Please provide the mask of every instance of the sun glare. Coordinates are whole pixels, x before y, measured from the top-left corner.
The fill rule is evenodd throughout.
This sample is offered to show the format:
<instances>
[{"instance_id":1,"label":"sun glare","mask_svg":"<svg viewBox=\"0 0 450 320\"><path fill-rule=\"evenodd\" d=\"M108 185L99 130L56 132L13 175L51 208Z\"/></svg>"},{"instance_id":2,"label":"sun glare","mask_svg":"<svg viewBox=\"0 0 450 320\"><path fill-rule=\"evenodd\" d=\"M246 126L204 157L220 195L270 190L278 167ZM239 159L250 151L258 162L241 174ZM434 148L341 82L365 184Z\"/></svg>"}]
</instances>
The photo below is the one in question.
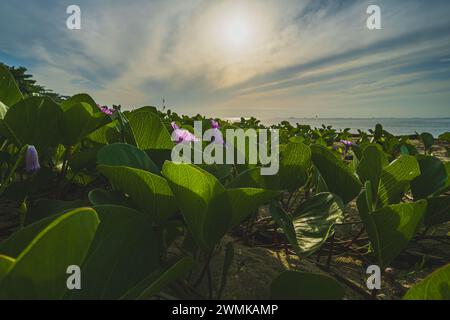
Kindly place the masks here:
<instances>
[{"instance_id":1,"label":"sun glare","mask_svg":"<svg viewBox=\"0 0 450 320\"><path fill-rule=\"evenodd\" d=\"M234 16L227 19L223 26L223 37L226 45L232 48L237 49L245 47L246 45L250 43L252 31L251 26L248 20L243 16Z\"/></svg>"}]
</instances>

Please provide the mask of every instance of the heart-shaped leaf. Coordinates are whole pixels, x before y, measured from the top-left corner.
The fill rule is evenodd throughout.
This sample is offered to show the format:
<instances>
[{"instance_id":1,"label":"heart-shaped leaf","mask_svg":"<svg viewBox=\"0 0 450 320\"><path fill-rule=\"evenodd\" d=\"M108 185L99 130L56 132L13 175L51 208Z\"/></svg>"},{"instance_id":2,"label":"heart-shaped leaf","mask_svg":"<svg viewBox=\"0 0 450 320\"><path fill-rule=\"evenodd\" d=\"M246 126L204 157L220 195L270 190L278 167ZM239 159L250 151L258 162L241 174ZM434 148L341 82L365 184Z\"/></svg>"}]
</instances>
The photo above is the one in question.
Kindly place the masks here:
<instances>
[{"instance_id":1,"label":"heart-shaped leaf","mask_svg":"<svg viewBox=\"0 0 450 320\"><path fill-rule=\"evenodd\" d=\"M426 213L427 207L427 201L423 200L413 203L404 203L386 206L371 213L368 209L366 194L367 190L359 196L357 203L359 211L380 266L386 267L404 248L415 234L417 229L421 223Z\"/></svg>"},{"instance_id":2,"label":"heart-shaped leaf","mask_svg":"<svg viewBox=\"0 0 450 320\"><path fill-rule=\"evenodd\" d=\"M282 158L281 160L279 173L282 189L286 189L291 192L301 187L306 183L308 176L308 171L311 165L311 149L306 145L302 143L289 143L281 154Z\"/></svg>"},{"instance_id":3,"label":"heart-shaped leaf","mask_svg":"<svg viewBox=\"0 0 450 320\"><path fill-rule=\"evenodd\" d=\"M4 65L0 64L0 102L3 102L6 106L11 106L23 99L22 93L20 91L12 75L9 71Z\"/></svg>"},{"instance_id":4,"label":"heart-shaped leaf","mask_svg":"<svg viewBox=\"0 0 450 320\"><path fill-rule=\"evenodd\" d=\"M123 192L129 195L134 202L140 207L142 211L150 216L155 220L160 222L169 218L177 209L175 202L174 196L166 180L162 177L143 170L122 166L113 166L99 165L97 170L107 177L112 184Z\"/></svg>"},{"instance_id":5,"label":"heart-shaped leaf","mask_svg":"<svg viewBox=\"0 0 450 320\"><path fill-rule=\"evenodd\" d=\"M261 206L262 204L267 203L274 198L278 196L281 192L262 189L248 188L237 188L233 189L227 189L228 196L231 206L232 214L232 218L230 228L234 227L240 224L247 217Z\"/></svg>"},{"instance_id":6,"label":"heart-shaped leaf","mask_svg":"<svg viewBox=\"0 0 450 320\"><path fill-rule=\"evenodd\" d=\"M412 156L400 156L400 157L387 166L383 168L379 185L378 192L377 207L379 208L386 205L400 202L401 198L412 180L413 180L420 175L420 169L417 160Z\"/></svg>"},{"instance_id":7,"label":"heart-shaped leaf","mask_svg":"<svg viewBox=\"0 0 450 320\"><path fill-rule=\"evenodd\" d=\"M5 125L3 126L2 133L19 147L26 145L34 145L37 149L40 155L49 147L55 146L60 142L61 136L59 132L60 121L62 116L62 111L59 105L49 98L45 97L30 97L20 101L10 107L3 120Z\"/></svg>"},{"instance_id":8,"label":"heart-shaped leaf","mask_svg":"<svg viewBox=\"0 0 450 320\"><path fill-rule=\"evenodd\" d=\"M312 159L314 164L318 169L330 192L338 195L346 204L356 197L360 191L361 185L354 173L339 159L329 150L325 147L320 145L311 145L312 155Z\"/></svg>"},{"instance_id":9,"label":"heart-shaped leaf","mask_svg":"<svg viewBox=\"0 0 450 320\"><path fill-rule=\"evenodd\" d=\"M447 265L437 270L427 277L422 281L413 287L409 289L403 299L410 300L450 300L450 264Z\"/></svg>"},{"instance_id":10,"label":"heart-shaped leaf","mask_svg":"<svg viewBox=\"0 0 450 320\"><path fill-rule=\"evenodd\" d=\"M446 169L444 165L438 158L432 156L428 156L418 155L417 159L420 169L420 175L414 179L411 183L411 190L415 199L422 199L427 197L439 191L445 187L446 183L449 178L447 175Z\"/></svg>"},{"instance_id":11,"label":"heart-shaped leaf","mask_svg":"<svg viewBox=\"0 0 450 320\"><path fill-rule=\"evenodd\" d=\"M159 170L155 164L148 156L145 152L139 149L134 146L128 144L118 143L114 143L103 147L98 151L97 156L97 162L99 165L118 166L125 166L140 169L154 173L159 174Z\"/></svg>"},{"instance_id":12,"label":"heart-shaped leaf","mask_svg":"<svg viewBox=\"0 0 450 320\"><path fill-rule=\"evenodd\" d=\"M66 291L67 267L71 265L82 265L99 223L98 217L94 209L80 208L57 217L35 236L18 255L0 285L0 298L5 299L60 299ZM30 233L30 229L37 229L32 225L19 232L24 233Z\"/></svg>"},{"instance_id":13,"label":"heart-shaped leaf","mask_svg":"<svg viewBox=\"0 0 450 320\"><path fill-rule=\"evenodd\" d=\"M101 222L90 247L89 252L81 267L83 283L82 290L75 290L67 292L65 298L74 299L118 299L130 288L135 286L159 267L160 251L160 240L156 233L148 216L135 210L121 206L107 205L93 207L99 216Z\"/></svg>"},{"instance_id":14,"label":"heart-shaped leaf","mask_svg":"<svg viewBox=\"0 0 450 320\"><path fill-rule=\"evenodd\" d=\"M232 220L231 208L226 190L214 176L207 172L193 165L187 164L177 164L166 161L163 167L162 173L167 179L180 207L187 225L197 244L202 248L206 250L212 249L216 243L220 240L227 231Z\"/></svg>"}]
</instances>

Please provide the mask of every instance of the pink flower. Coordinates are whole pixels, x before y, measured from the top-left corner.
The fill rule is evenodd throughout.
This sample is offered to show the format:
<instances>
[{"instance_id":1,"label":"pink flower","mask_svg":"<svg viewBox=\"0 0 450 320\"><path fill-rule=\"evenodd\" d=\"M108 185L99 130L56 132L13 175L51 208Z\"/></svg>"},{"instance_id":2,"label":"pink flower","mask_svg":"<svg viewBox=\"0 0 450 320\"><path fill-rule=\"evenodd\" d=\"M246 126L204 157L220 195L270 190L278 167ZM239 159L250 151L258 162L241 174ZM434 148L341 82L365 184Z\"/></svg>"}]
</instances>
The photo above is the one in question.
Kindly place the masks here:
<instances>
[{"instance_id":1,"label":"pink flower","mask_svg":"<svg viewBox=\"0 0 450 320\"><path fill-rule=\"evenodd\" d=\"M212 126L214 140L212 141L216 144L220 144L223 145L227 148L228 147L226 143L223 138L222 132L219 130L219 126L220 127L218 122L214 120L211 120L211 128Z\"/></svg>"},{"instance_id":2,"label":"pink flower","mask_svg":"<svg viewBox=\"0 0 450 320\"><path fill-rule=\"evenodd\" d=\"M97 103L97 107L105 114L108 115L112 115L114 111L113 109L110 109L106 106L102 106L98 104Z\"/></svg>"},{"instance_id":3,"label":"pink flower","mask_svg":"<svg viewBox=\"0 0 450 320\"><path fill-rule=\"evenodd\" d=\"M216 121L212 119L211 122L211 127L214 129L218 129L219 127L219 123Z\"/></svg>"},{"instance_id":4,"label":"pink flower","mask_svg":"<svg viewBox=\"0 0 450 320\"><path fill-rule=\"evenodd\" d=\"M171 125L173 129L172 138L177 144L181 143L185 141L188 142L199 141L199 139L195 137L196 136L187 130L183 129L182 129L174 122L172 122Z\"/></svg>"}]
</instances>

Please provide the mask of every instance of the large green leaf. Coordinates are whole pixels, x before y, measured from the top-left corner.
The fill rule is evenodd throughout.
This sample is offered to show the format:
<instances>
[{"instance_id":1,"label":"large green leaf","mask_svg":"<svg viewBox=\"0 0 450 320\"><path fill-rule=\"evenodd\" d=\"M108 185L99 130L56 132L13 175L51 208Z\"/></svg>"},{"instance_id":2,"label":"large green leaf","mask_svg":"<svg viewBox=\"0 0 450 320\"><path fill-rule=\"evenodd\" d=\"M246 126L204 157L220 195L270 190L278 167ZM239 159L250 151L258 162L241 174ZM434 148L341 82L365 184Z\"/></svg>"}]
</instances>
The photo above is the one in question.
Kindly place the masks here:
<instances>
[{"instance_id":1,"label":"large green leaf","mask_svg":"<svg viewBox=\"0 0 450 320\"><path fill-rule=\"evenodd\" d=\"M383 168L379 185L378 192L377 207L400 202L401 198L412 180L420 175L420 169L417 160L412 156L401 156L390 164Z\"/></svg>"},{"instance_id":2,"label":"large green leaf","mask_svg":"<svg viewBox=\"0 0 450 320\"><path fill-rule=\"evenodd\" d=\"M293 191L301 187L306 183L308 176L308 171L311 165L311 149L306 145L302 143L289 143L281 154L282 157L279 170L280 182L282 189L286 189L292 192Z\"/></svg>"},{"instance_id":3,"label":"large green leaf","mask_svg":"<svg viewBox=\"0 0 450 320\"><path fill-rule=\"evenodd\" d=\"M426 226L432 226L441 224L450 221L450 196L443 196L439 197L435 197L427 199L428 204L424 222Z\"/></svg>"},{"instance_id":4,"label":"large green leaf","mask_svg":"<svg viewBox=\"0 0 450 320\"><path fill-rule=\"evenodd\" d=\"M450 300L450 264L447 265L437 270L427 277L422 281L413 287L409 289L403 299L410 300Z\"/></svg>"},{"instance_id":5,"label":"large green leaf","mask_svg":"<svg viewBox=\"0 0 450 320\"><path fill-rule=\"evenodd\" d=\"M189 257L184 257L175 262L175 263L166 269L156 271L151 274L143 280L137 285L131 289L124 295L120 298L125 300L136 299L149 299L151 298L173 282L185 275L188 272L195 266L195 262L193 258L188 256Z\"/></svg>"},{"instance_id":6,"label":"large green leaf","mask_svg":"<svg viewBox=\"0 0 450 320\"><path fill-rule=\"evenodd\" d=\"M123 192L129 195L134 202L142 209L142 211L150 216L155 220L160 222L165 220L171 216L177 209L174 196L166 180L162 177L143 170L122 166L114 166L98 165L98 170L109 179L112 184Z\"/></svg>"},{"instance_id":7,"label":"large green leaf","mask_svg":"<svg viewBox=\"0 0 450 320\"><path fill-rule=\"evenodd\" d=\"M8 106L11 106L23 99L22 93L20 91L12 75L9 71L5 66L0 64L0 102L2 102Z\"/></svg>"},{"instance_id":8,"label":"large green leaf","mask_svg":"<svg viewBox=\"0 0 450 320\"><path fill-rule=\"evenodd\" d=\"M234 227L240 224L244 219L257 210L260 205L267 203L272 199L280 194L281 192L262 189L248 188L238 188L234 189L229 189L227 190L229 201L230 201L232 214L231 227Z\"/></svg>"},{"instance_id":9,"label":"large green leaf","mask_svg":"<svg viewBox=\"0 0 450 320\"><path fill-rule=\"evenodd\" d=\"M72 146L78 143L84 138L102 126L110 122L111 118L101 112L98 112L98 108L87 103L83 102L79 102L68 107L63 113L61 130L63 134L63 144L67 146Z\"/></svg>"},{"instance_id":10,"label":"large green leaf","mask_svg":"<svg viewBox=\"0 0 450 320\"><path fill-rule=\"evenodd\" d=\"M82 266L82 290L76 290L67 292L66 298L77 299L118 299L128 290L136 285L159 267L160 251L160 240L156 233L148 216L135 210L120 206L104 205L93 207L99 216L101 222L98 228L88 254Z\"/></svg>"},{"instance_id":11,"label":"large green leaf","mask_svg":"<svg viewBox=\"0 0 450 320\"><path fill-rule=\"evenodd\" d=\"M154 112L144 111L132 112L128 115L128 120L133 132L136 143L139 148L145 150L170 150L174 146L169 133L159 117Z\"/></svg>"},{"instance_id":12,"label":"large green leaf","mask_svg":"<svg viewBox=\"0 0 450 320\"><path fill-rule=\"evenodd\" d=\"M344 296L344 290L335 279L325 275L294 271L285 271L273 280L271 287L271 298L279 300L341 300Z\"/></svg>"},{"instance_id":13,"label":"large green leaf","mask_svg":"<svg viewBox=\"0 0 450 320\"><path fill-rule=\"evenodd\" d=\"M261 168L257 167L246 170L240 174L227 185L228 188L259 188L273 190L280 190L280 186L279 175L261 175Z\"/></svg>"},{"instance_id":14,"label":"large green leaf","mask_svg":"<svg viewBox=\"0 0 450 320\"><path fill-rule=\"evenodd\" d=\"M348 203L356 197L360 191L361 185L354 173L345 165L343 161L339 159L329 150L325 147L320 145L311 145L313 163L317 167L327 186L329 191L340 196L344 203Z\"/></svg>"},{"instance_id":15,"label":"large green leaf","mask_svg":"<svg viewBox=\"0 0 450 320\"><path fill-rule=\"evenodd\" d=\"M57 145L60 141L61 137L59 129L62 112L61 107L48 97L29 97L11 106L4 118L5 129L2 129L3 133L13 142L19 147L27 144L35 146L41 154L46 148Z\"/></svg>"},{"instance_id":16,"label":"large green leaf","mask_svg":"<svg viewBox=\"0 0 450 320\"><path fill-rule=\"evenodd\" d=\"M57 217L31 241L19 255L8 273L0 284L0 298L5 299L60 299L67 289L66 282L68 276L66 272L68 265L82 265L99 223L98 217L94 209L80 208Z\"/></svg>"},{"instance_id":17,"label":"large green leaf","mask_svg":"<svg viewBox=\"0 0 450 320\"><path fill-rule=\"evenodd\" d=\"M91 106L93 111L97 113L101 113L101 112L100 108L98 108L96 103L92 97L91 98L88 94L80 93L82 94L77 94L62 102L61 105L63 111L66 111L73 107L74 105L82 103L85 103Z\"/></svg>"},{"instance_id":18,"label":"large green leaf","mask_svg":"<svg viewBox=\"0 0 450 320\"><path fill-rule=\"evenodd\" d=\"M415 199L422 199L427 197L439 191L445 187L448 178L445 166L438 158L431 156L425 156L421 155L417 157L420 169L420 175L414 179L411 183L411 190Z\"/></svg>"},{"instance_id":19,"label":"large green leaf","mask_svg":"<svg viewBox=\"0 0 450 320\"><path fill-rule=\"evenodd\" d=\"M371 144L366 147L363 151L362 156L357 169L357 172L360 178L363 182L367 181L371 181L372 189L372 195L374 199L377 193L378 187L380 180L383 167L389 164L386 156L379 145L375 144Z\"/></svg>"},{"instance_id":20,"label":"large green leaf","mask_svg":"<svg viewBox=\"0 0 450 320\"><path fill-rule=\"evenodd\" d=\"M118 166L125 166L143 170L158 174L159 170L152 160L148 156L145 152L139 149L134 146L128 144L118 143L114 143L103 147L98 151L97 156L97 162L99 165Z\"/></svg>"},{"instance_id":21,"label":"large green leaf","mask_svg":"<svg viewBox=\"0 0 450 320\"><path fill-rule=\"evenodd\" d=\"M135 209L138 207L132 202L130 198L125 195L121 192L116 190L106 190L97 188L92 190L88 194L88 198L92 205L96 206L105 205L116 205L123 206Z\"/></svg>"},{"instance_id":22,"label":"large green leaf","mask_svg":"<svg viewBox=\"0 0 450 320\"><path fill-rule=\"evenodd\" d=\"M328 193L320 193L300 205L294 213L292 221L296 237L296 250L300 256L304 256L309 255L322 246L329 236L334 233L334 227L336 223L342 222L343 219L344 205L340 199L332 194Z\"/></svg>"},{"instance_id":23,"label":"large green leaf","mask_svg":"<svg viewBox=\"0 0 450 320\"><path fill-rule=\"evenodd\" d=\"M427 208L427 201L423 200L413 203L404 203L386 206L371 213L368 209L366 194L365 190L359 197L357 202L359 211L375 253L380 265L384 267L388 265L404 248L415 234L417 229L420 225L425 215Z\"/></svg>"},{"instance_id":24,"label":"large green leaf","mask_svg":"<svg viewBox=\"0 0 450 320\"><path fill-rule=\"evenodd\" d=\"M189 229L198 245L204 249L212 249L216 243L220 240L227 231L232 220L231 208L226 190L214 176L207 172L193 165L187 164L178 164L171 162L165 162L162 172L163 176L167 178L183 214L184 218Z\"/></svg>"}]
</instances>

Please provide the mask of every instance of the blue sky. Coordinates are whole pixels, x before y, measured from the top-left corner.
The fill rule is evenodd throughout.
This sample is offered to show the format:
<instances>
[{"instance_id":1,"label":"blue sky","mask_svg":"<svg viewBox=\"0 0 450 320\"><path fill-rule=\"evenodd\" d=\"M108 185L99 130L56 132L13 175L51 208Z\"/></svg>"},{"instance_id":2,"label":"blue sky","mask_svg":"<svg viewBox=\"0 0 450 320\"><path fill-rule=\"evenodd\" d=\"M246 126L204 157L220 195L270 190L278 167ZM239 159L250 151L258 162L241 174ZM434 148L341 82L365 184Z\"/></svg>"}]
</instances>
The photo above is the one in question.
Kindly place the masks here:
<instances>
[{"instance_id":1,"label":"blue sky","mask_svg":"<svg viewBox=\"0 0 450 320\"><path fill-rule=\"evenodd\" d=\"M121 104L127 108L160 104L164 97L168 106L180 113L193 114L198 113L221 117L256 116L260 118L283 117L444 117L450 117L450 0L392 0L388 1L342 0L223 0L97 1L1 0L0 5L0 61L10 64L26 66L40 83L58 92L69 95L81 92L88 92L101 104ZM81 30L68 30L66 26L66 7L75 3L81 7ZM382 30L368 30L366 26L367 8L371 3L381 7Z\"/></svg>"}]
</instances>

